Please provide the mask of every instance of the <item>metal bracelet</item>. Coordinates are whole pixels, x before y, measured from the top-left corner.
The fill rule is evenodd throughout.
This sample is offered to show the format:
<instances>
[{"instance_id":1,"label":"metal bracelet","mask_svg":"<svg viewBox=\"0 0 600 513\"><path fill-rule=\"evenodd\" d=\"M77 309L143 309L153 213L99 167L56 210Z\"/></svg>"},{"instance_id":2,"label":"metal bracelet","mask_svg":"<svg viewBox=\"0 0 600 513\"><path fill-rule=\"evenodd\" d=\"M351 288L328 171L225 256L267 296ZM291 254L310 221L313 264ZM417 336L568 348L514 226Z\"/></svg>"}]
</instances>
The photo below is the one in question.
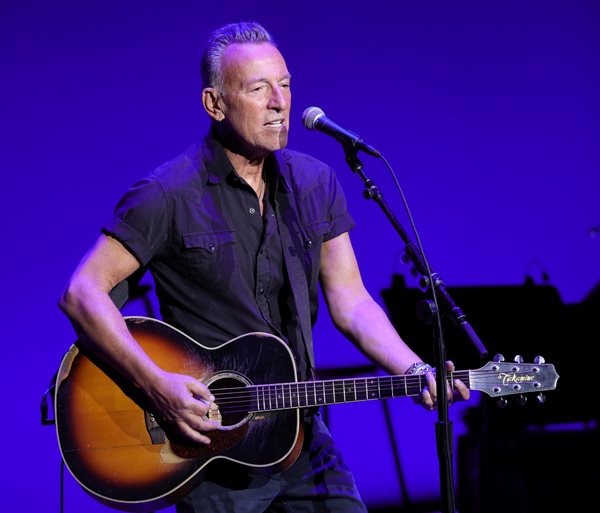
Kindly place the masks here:
<instances>
[{"instance_id":1,"label":"metal bracelet","mask_svg":"<svg viewBox=\"0 0 600 513\"><path fill-rule=\"evenodd\" d=\"M420 361L414 363L409 367L405 373L407 375L421 374L425 374L427 372L432 370L432 367L430 365Z\"/></svg>"}]
</instances>

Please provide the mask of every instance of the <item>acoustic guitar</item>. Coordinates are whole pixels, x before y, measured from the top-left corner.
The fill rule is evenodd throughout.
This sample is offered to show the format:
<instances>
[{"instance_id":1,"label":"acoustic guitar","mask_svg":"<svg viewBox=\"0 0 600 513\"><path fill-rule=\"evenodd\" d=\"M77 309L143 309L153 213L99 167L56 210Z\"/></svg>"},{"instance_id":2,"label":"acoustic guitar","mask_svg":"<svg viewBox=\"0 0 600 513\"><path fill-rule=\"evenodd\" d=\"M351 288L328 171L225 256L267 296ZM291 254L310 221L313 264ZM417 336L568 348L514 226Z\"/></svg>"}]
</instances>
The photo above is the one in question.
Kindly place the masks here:
<instances>
[{"instance_id":1,"label":"acoustic guitar","mask_svg":"<svg viewBox=\"0 0 600 513\"><path fill-rule=\"evenodd\" d=\"M298 455L303 441L301 410L308 407L363 401L417 396L427 383L422 375L379 376L304 382L298 381L294 358L285 342L276 336L259 332L244 334L214 348L204 346L167 323L147 317L125 317L128 328L136 340L155 362L163 369L196 377L208 386L215 398L208 416L220 423L220 429L210 433L212 442L208 447L181 440L165 431L146 403L140 390L73 344L63 359L57 375L55 397L55 421L61 455L70 472L83 489L95 499L113 508L125 511L149 511L173 505L202 481L206 467L218 458L272 472L292 465ZM536 363L490 362L476 370L454 371L448 375L449 383L457 377L472 390L479 390L493 397L554 390L558 377L553 365L538 357Z\"/></svg>"}]
</instances>

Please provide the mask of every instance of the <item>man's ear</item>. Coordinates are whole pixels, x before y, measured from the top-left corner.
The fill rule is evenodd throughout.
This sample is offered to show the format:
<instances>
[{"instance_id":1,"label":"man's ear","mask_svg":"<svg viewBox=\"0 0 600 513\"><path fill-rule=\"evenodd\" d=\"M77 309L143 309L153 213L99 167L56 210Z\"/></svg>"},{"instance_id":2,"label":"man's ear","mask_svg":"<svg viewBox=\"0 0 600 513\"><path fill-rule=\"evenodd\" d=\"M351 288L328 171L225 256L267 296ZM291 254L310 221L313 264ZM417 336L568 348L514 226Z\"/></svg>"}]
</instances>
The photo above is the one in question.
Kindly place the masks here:
<instances>
[{"instance_id":1,"label":"man's ear","mask_svg":"<svg viewBox=\"0 0 600 513\"><path fill-rule=\"evenodd\" d=\"M202 90L202 103L206 111L210 117L217 121L221 121L224 119L225 115L222 108L222 104L219 93L214 87L208 87Z\"/></svg>"}]
</instances>

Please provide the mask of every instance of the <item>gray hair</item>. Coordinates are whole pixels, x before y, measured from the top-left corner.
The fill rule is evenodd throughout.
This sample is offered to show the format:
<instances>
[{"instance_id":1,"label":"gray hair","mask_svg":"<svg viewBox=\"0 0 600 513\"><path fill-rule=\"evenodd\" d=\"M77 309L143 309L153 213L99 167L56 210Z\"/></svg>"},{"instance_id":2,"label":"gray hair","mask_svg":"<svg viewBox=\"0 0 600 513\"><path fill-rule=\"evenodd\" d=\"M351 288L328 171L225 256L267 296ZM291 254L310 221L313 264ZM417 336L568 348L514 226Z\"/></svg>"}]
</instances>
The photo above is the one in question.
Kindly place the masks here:
<instances>
[{"instance_id":1,"label":"gray hair","mask_svg":"<svg viewBox=\"0 0 600 513\"><path fill-rule=\"evenodd\" d=\"M256 22L243 22L229 24L215 30L211 33L201 59L201 68L202 88L211 87L221 88L223 79L221 65L223 53L227 46L234 43L255 43L266 42L276 47L277 46L270 34L263 26Z\"/></svg>"}]
</instances>

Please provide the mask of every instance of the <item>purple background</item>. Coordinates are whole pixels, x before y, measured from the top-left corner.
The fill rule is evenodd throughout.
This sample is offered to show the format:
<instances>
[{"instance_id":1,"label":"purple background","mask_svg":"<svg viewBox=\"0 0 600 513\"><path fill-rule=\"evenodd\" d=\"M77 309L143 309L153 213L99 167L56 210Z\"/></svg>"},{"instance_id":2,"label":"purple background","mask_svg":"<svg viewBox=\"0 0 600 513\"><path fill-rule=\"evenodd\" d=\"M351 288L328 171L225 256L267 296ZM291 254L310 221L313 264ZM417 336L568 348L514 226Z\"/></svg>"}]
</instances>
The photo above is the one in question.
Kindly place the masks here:
<instances>
[{"instance_id":1,"label":"purple background","mask_svg":"<svg viewBox=\"0 0 600 513\"><path fill-rule=\"evenodd\" d=\"M324 135L304 129L299 118L304 108L313 105L378 148L391 164L405 193L429 260L449 286L522 284L527 272L539 283L543 271L567 303L580 302L600 280L600 237L590 237L589 228L599 226L600 8L596 1L427 2L370 0L361 5L346 1L256 2L43 1L3 0L0 6L0 152L4 178L2 276L4 319L5 419L2 423L5 463L0 511L58 511L60 456L53 427L41 427L38 409L42 393L75 335L56 305L64 284L118 198L130 184L205 134L208 123L199 101L198 53L210 29L240 19L257 19L274 34L292 72L293 109L290 147L310 153L336 167L358 225L352 236L365 283L379 302L394 273L406 274L410 287L415 283L400 260L403 245L375 203L362 199L363 182L346 167L341 145ZM331 412L332 429L353 470L365 500L372 506L401 501L381 409L377 403L339 406ZM390 403L395 419L400 453L412 501L436 500L439 488L434 432L435 417L404 399ZM315 333L318 366L329 367L364 363L363 357L333 330L324 308ZM408 231L403 205L383 162L364 156L365 166ZM108 511L85 495L67 474L65 486L66 511ZM476 393L470 404L451 408L456 434L464 432L462 414L480 398ZM586 351L573 342L573 351Z\"/></svg>"}]
</instances>

